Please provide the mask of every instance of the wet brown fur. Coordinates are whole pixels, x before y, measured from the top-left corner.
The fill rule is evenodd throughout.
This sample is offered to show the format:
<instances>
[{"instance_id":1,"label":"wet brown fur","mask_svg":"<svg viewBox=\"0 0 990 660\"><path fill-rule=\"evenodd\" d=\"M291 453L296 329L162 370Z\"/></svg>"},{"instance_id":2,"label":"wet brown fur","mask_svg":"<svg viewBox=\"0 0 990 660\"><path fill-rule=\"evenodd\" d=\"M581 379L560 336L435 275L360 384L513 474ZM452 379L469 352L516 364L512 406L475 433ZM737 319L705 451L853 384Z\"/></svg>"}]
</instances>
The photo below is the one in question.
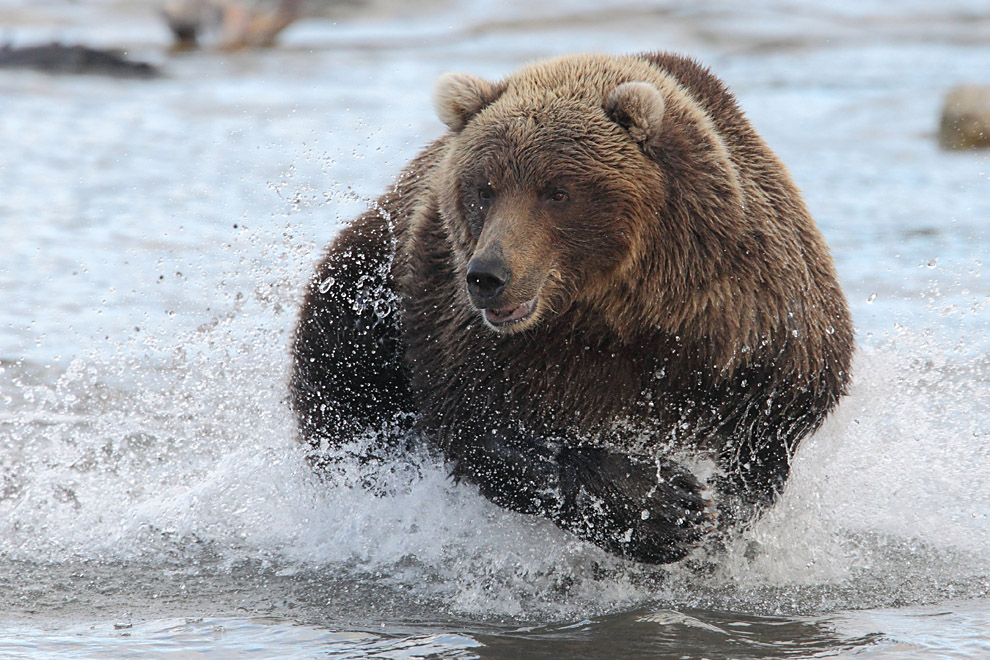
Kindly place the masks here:
<instances>
[{"instance_id":1,"label":"wet brown fur","mask_svg":"<svg viewBox=\"0 0 990 660\"><path fill-rule=\"evenodd\" d=\"M452 128L407 167L394 189L338 237L311 282L294 343L293 403L310 443L331 442L359 426L378 427L386 419L417 415L417 428L451 460L456 474L478 484L486 495L507 507L541 513L614 552L649 561L677 560L699 537L701 532L637 527L639 510L626 457L665 457L688 448L714 457L723 472L717 484L724 519L733 519L732 505L757 506L771 501L787 476L789 460L801 439L818 427L846 388L853 343L851 323L826 246L786 170L741 114L732 96L709 71L688 58L664 53L629 57L575 56L534 64L496 83L456 75L437 86L438 115ZM538 295L538 312L517 331L496 332L486 325L464 286L468 263L480 252L498 253L514 274L498 304L512 306ZM568 464L548 480L563 489L570 477L617 498L617 532L605 539L597 528L611 524L580 512L580 494L545 507L554 498L522 494L533 465L557 467ZM377 295L391 302L384 316L351 311L357 298ZM485 211L472 210L470 195L489 184L494 196ZM685 475L683 503L694 510L701 487ZM572 193L562 209L546 201L561 185ZM627 525L633 529L633 544L615 540ZM323 293L319 285L333 275L336 285Z\"/></svg>"}]
</instances>

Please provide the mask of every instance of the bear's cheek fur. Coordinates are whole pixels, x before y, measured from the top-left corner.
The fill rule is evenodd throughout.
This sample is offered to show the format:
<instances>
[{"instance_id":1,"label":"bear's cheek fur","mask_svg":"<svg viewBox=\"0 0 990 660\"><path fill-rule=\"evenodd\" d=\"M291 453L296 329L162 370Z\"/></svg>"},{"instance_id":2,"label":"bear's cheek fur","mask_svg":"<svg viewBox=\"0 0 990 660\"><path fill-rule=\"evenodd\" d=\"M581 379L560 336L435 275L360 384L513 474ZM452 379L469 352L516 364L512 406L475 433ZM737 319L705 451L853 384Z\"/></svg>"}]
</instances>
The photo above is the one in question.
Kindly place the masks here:
<instances>
[{"instance_id":1,"label":"bear's cheek fur","mask_svg":"<svg viewBox=\"0 0 990 660\"><path fill-rule=\"evenodd\" d=\"M629 279L645 251L653 247L647 244L652 240L648 228L655 223L655 212L638 202L638 194L619 185L612 189L600 186L597 193L577 200L554 225L550 242L562 285L567 291L571 302L595 303L609 299L616 290L616 281Z\"/></svg>"}]
</instances>

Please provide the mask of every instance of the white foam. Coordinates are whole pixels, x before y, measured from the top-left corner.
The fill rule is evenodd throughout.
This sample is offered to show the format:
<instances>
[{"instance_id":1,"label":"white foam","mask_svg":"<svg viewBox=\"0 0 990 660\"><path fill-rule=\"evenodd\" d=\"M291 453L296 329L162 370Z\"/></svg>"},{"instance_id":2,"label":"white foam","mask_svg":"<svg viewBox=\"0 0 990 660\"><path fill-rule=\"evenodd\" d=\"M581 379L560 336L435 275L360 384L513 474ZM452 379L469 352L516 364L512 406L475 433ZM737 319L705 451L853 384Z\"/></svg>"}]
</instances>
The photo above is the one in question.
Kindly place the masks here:
<instances>
[{"instance_id":1,"label":"white foam","mask_svg":"<svg viewBox=\"0 0 990 660\"><path fill-rule=\"evenodd\" d=\"M247 334L238 348L239 323L229 322L179 339L167 368L125 358L99 365L75 360L51 391L35 387L33 399L45 402L14 415L15 443L2 446L13 496L0 500L0 554L9 559L55 562L80 559L168 561L209 551L228 564L258 557L287 571L327 567L380 578L440 596L455 610L519 615L536 607L567 609L580 603L613 606L659 596L656 582L643 579L657 571L612 558L538 518L505 512L482 498L471 486L453 484L441 463L421 458L415 470L347 464L329 482L317 478L304 461L284 399L285 345L261 346L271 339L270 329ZM902 331L896 343L858 352L852 391L826 425L801 447L780 503L716 559L721 569L701 582L706 588L844 584L865 570L887 575L889 590L911 593L912 587L898 582L906 562L940 555L934 579L954 579L974 569L971 558L990 556L990 459L986 447L986 365L977 358L929 358L932 340ZM663 587L672 594L698 586L698 575L676 567ZM200 347L227 343L233 354L251 353L251 360L222 359ZM388 494L380 496L356 484L373 477ZM116 389L106 383L125 378L132 388ZM562 601L552 605L545 593L557 593Z\"/></svg>"}]
</instances>

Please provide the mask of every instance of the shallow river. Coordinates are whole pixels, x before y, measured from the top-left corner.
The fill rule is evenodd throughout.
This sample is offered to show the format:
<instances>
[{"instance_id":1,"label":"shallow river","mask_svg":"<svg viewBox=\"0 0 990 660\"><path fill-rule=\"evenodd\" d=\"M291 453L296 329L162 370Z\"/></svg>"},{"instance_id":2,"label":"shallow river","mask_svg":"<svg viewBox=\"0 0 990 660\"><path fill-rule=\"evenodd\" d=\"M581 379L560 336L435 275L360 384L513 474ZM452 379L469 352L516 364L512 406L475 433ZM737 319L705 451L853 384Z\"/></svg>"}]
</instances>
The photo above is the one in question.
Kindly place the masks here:
<instances>
[{"instance_id":1,"label":"shallow river","mask_svg":"<svg viewBox=\"0 0 990 660\"><path fill-rule=\"evenodd\" d=\"M0 6L0 25L15 44L54 39L126 48L168 70L163 80L127 81L0 70L0 658L178 658L923 658L990 657L990 284L983 270L990 248L990 155L940 152L933 140L941 98L952 84L990 81L990 13L982 0L755 2L567 2L371 3L344 16L293 25L277 49L261 53L165 55L166 35L150 7L135 0L73 3L8 0ZM753 123L790 168L831 246L854 313L859 344L852 392L820 431L801 446L786 492L772 511L716 559L652 569L615 559L537 519L501 511L430 463L417 473L346 466L333 484L316 480L302 460L286 403L287 347L301 288L321 247L383 188L411 155L442 131L428 100L434 77L452 68L495 78L534 58L573 51L627 52L648 49L684 50L712 66L732 87ZM370 477L385 485L385 497L352 486Z\"/></svg>"}]
</instances>

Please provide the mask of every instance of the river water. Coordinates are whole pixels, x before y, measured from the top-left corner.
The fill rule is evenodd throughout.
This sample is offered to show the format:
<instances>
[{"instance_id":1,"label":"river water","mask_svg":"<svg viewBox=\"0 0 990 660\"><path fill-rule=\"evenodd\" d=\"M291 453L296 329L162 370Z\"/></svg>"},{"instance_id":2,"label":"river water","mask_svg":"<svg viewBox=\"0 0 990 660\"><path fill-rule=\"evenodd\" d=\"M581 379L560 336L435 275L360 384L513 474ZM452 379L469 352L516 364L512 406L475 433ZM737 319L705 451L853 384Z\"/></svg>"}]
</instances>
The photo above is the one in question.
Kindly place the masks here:
<instances>
[{"instance_id":1,"label":"river water","mask_svg":"<svg viewBox=\"0 0 990 660\"><path fill-rule=\"evenodd\" d=\"M979 658L990 656L990 292L984 268L990 245L989 153L938 151L934 137L941 98L952 84L990 81L990 12L983 1L729 2L370 2L335 19L302 20L273 51L168 57L166 35L151 7L136 0L93 2L6 0L0 7L5 37L18 44L52 39L122 47L167 69L162 80L133 81L0 71L0 658L162 658ZM301 288L320 250L441 127L429 106L432 81L447 69L497 77L534 58L575 51L629 52L650 49L686 51L710 65L730 84L751 120L790 168L830 244L854 314L859 339L852 392L820 431L801 446L785 494L771 512L718 556L657 569L617 560L539 520L502 511L428 461L415 471L346 465L331 484L313 477L300 454L286 400L287 347ZM384 496L355 486L372 478Z\"/></svg>"}]
</instances>

